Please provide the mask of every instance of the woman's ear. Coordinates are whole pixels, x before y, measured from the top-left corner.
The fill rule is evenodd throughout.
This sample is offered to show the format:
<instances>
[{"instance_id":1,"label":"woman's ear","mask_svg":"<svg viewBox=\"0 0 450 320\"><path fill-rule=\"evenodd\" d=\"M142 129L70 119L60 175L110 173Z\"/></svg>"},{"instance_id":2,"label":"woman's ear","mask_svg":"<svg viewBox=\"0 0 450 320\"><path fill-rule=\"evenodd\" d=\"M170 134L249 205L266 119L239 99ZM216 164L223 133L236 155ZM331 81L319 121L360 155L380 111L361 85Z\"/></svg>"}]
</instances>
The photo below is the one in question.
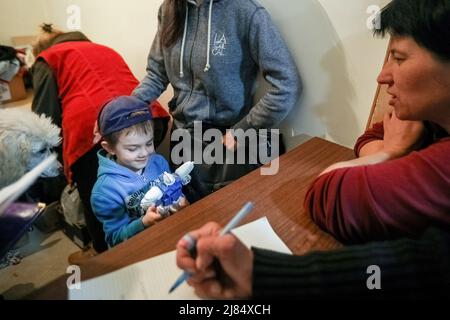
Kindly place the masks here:
<instances>
[{"instance_id":1,"label":"woman's ear","mask_svg":"<svg viewBox=\"0 0 450 320\"><path fill-rule=\"evenodd\" d=\"M106 141L102 141L101 144L102 148L106 150L109 154L114 155L115 155L114 151L114 147L113 149L110 144Z\"/></svg>"}]
</instances>

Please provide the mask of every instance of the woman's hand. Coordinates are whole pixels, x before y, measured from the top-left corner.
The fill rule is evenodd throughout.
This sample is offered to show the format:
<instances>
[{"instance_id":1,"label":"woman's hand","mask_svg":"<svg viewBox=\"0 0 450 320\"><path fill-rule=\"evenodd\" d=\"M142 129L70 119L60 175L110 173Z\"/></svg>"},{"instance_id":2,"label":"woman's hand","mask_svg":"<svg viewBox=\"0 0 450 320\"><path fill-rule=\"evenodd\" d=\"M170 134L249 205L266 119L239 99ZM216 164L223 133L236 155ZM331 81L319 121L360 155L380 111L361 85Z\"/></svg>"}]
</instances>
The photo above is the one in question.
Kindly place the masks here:
<instances>
[{"instance_id":1,"label":"woman's hand","mask_svg":"<svg viewBox=\"0 0 450 320\"><path fill-rule=\"evenodd\" d=\"M218 299L247 298L251 297L252 291L253 252L250 250L232 234L228 234L223 236L218 236L221 228L217 223L210 222L199 229L189 233L193 238L197 239L197 244L196 249L197 255L194 259L187 250L187 241L182 238L177 245L177 265L182 269L192 273L192 277L188 280L188 284L192 286L200 297L206 297Z\"/></svg>"},{"instance_id":2,"label":"woman's hand","mask_svg":"<svg viewBox=\"0 0 450 320\"><path fill-rule=\"evenodd\" d=\"M227 130L226 134L223 136L222 141L225 146L227 149L232 151L236 150L238 146L236 141L235 138L231 132L231 130Z\"/></svg>"},{"instance_id":3,"label":"woman's hand","mask_svg":"<svg viewBox=\"0 0 450 320\"><path fill-rule=\"evenodd\" d=\"M378 141L373 142L371 146L365 150L364 154L359 158L348 161L340 162L334 164L325 169L319 176L330 172L337 169L376 164L407 155L412 151L420 147L425 132L423 122L419 121L407 121L401 120L396 117L395 112L392 111L385 114L383 122L384 130L384 137L382 142Z\"/></svg>"},{"instance_id":4,"label":"woman's hand","mask_svg":"<svg viewBox=\"0 0 450 320\"><path fill-rule=\"evenodd\" d=\"M391 159L401 157L406 155L420 147L425 132L423 122L419 121L407 121L398 119L394 112L390 112L385 114L383 122L384 129L383 150L385 152L389 155Z\"/></svg>"}]
</instances>

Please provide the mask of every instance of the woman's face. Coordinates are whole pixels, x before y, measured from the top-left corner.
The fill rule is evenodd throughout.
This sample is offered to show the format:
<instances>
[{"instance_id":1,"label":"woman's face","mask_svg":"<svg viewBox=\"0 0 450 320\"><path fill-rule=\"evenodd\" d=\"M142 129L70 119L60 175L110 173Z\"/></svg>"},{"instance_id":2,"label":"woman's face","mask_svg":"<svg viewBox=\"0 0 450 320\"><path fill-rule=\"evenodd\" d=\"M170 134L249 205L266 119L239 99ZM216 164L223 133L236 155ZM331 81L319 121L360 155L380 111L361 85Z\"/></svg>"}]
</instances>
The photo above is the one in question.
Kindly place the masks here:
<instances>
[{"instance_id":1,"label":"woman's face","mask_svg":"<svg viewBox=\"0 0 450 320\"><path fill-rule=\"evenodd\" d=\"M421 47L410 37L394 37L392 39L390 55L388 60L378 78L379 83L388 85L388 93L392 96L389 104L393 107L398 118L404 120L430 120L442 125L443 124L448 125L450 122L450 62L444 62L435 57L430 51Z\"/></svg>"}]
</instances>

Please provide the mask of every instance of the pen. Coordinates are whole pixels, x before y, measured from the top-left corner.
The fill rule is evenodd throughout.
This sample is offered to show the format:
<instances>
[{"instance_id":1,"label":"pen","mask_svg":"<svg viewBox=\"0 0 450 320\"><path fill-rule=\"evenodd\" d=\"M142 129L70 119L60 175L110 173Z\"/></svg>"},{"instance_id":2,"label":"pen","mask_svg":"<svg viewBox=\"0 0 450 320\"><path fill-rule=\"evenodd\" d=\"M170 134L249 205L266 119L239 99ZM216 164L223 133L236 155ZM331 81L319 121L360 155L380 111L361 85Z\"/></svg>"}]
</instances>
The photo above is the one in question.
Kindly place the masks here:
<instances>
[{"instance_id":1,"label":"pen","mask_svg":"<svg viewBox=\"0 0 450 320\"><path fill-rule=\"evenodd\" d=\"M241 209L232 219L221 231L219 235L220 236L227 234L240 223L240 221L250 213L254 206L252 202L247 202ZM188 244L187 248L190 254L194 257L196 249L196 240L188 234L183 237ZM170 289L169 293L173 292L178 286L191 277L191 273L184 271L175 282Z\"/></svg>"}]
</instances>

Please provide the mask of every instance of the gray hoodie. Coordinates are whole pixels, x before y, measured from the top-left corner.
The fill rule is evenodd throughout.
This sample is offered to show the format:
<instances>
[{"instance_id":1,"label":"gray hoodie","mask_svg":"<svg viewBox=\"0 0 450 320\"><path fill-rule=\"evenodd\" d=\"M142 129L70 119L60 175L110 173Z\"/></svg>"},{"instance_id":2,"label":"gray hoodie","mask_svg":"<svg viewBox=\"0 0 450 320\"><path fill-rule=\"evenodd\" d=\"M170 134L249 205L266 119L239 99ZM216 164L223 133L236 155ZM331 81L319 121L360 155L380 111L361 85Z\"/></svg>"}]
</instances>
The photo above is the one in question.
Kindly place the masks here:
<instances>
[{"instance_id":1,"label":"gray hoodie","mask_svg":"<svg viewBox=\"0 0 450 320\"><path fill-rule=\"evenodd\" d=\"M174 96L168 105L178 127L192 127L194 121L202 121L213 126L222 126L245 129L250 128L268 128L276 126L289 112L299 99L301 85L298 71L285 43L266 10L257 2L252 0L207 0L188 0L183 36L170 48L160 47L160 30L166 0L162 5L159 12L159 29L151 48L148 59L147 75L132 94L147 102L158 98L170 82L174 89ZM254 85L258 68L269 84L269 88L261 99L253 106Z\"/></svg>"}]
</instances>

